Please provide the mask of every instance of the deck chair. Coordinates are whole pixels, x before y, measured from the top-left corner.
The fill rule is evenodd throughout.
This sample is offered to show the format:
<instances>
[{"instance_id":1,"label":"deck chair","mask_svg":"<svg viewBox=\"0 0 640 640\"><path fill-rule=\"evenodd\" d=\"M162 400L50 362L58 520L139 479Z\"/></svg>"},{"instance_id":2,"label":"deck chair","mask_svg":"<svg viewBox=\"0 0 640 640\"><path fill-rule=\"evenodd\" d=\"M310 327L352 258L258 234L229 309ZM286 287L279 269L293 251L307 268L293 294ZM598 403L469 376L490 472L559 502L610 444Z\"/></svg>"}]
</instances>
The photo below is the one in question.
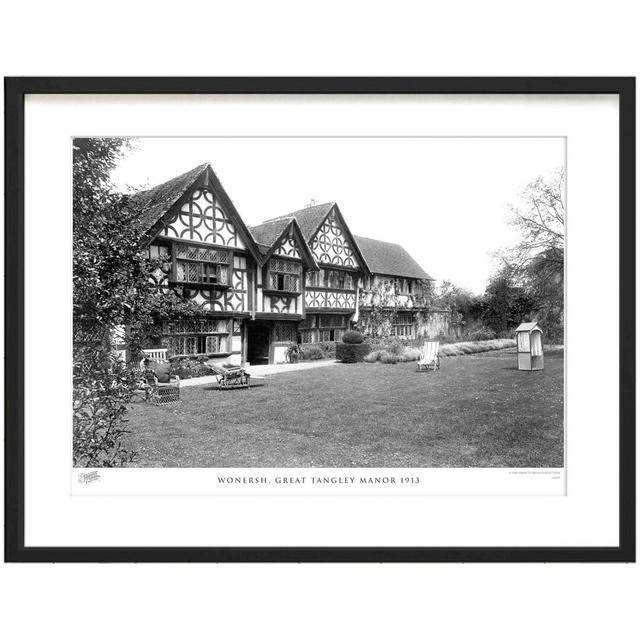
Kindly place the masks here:
<instances>
[{"instance_id":1,"label":"deck chair","mask_svg":"<svg viewBox=\"0 0 640 640\"><path fill-rule=\"evenodd\" d=\"M439 341L432 341L430 342L425 342L422 353L422 357L418 362L418 371L425 369L433 368L434 371L440 367L438 352L439 348Z\"/></svg>"},{"instance_id":2,"label":"deck chair","mask_svg":"<svg viewBox=\"0 0 640 640\"><path fill-rule=\"evenodd\" d=\"M220 387L225 388L231 388L250 387L250 375L244 368L237 366L226 368L209 362L205 364L213 372Z\"/></svg>"}]
</instances>

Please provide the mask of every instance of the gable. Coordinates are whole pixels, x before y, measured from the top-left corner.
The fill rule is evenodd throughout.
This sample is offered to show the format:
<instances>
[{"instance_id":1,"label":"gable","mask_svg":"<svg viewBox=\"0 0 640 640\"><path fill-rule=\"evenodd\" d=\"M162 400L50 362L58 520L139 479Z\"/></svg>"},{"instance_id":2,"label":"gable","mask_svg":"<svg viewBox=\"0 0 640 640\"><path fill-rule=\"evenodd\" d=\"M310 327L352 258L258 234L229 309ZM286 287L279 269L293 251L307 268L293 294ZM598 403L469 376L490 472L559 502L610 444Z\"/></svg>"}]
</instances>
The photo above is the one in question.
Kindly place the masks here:
<instances>
[{"instance_id":1,"label":"gable","mask_svg":"<svg viewBox=\"0 0 640 640\"><path fill-rule=\"evenodd\" d=\"M160 235L167 237L241 249L245 250L246 246L236 226L213 191L209 186L199 186L191 191L178 210L162 220L162 228Z\"/></svg>"},{"instance_id":2,"label":"gable","mask_svg":"<svg viewBox=\"0 0 640 640\"><path fill-rule=\"evenodd\" d=\"M313 255L317 262L321 263L354 268L359 267L354 248L345 231L343 224L334 209L329 214L319 228L309 244Z\"/></svg>"},{"instance_id":3,"label":"gable","mask_svg":"<svg viewBox=\"0 0 640 640\"><path fill-rule=\"evenodd\" d=\"M298 244L298 240L292 236L284 236L273 252L276 255L292 258L303 259Z\"/></svg>"},{"instance_id":4,"label":"gable","mask_svg":"<svg viewBox=\"0 0 640 640\"><path fill-rule=\"evenodd\" d=\"M152 228L176 203L182 199L186 191L198 180L202 177L207 168L207 164L203 164L168 181L141 192L129 196L130 207L138 213L142 229L146 231Z\"/></svg>"}]
</instances>

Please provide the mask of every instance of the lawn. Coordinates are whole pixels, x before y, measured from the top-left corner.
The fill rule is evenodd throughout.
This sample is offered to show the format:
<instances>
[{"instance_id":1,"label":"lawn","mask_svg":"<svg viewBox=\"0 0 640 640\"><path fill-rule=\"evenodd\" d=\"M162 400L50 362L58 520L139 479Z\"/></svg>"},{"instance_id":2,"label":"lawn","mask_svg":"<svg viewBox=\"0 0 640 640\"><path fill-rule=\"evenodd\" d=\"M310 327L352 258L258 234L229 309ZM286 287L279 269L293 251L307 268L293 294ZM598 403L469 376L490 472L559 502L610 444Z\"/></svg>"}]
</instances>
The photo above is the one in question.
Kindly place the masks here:
<instances>
[{"instance_id":1,"label":"lawn","mask_svg":"<svg viewBox=\"0 0 640 640\"><path fill-rule=\"evenodd\" d=\"M172 467L563 467L563 353L546 356L544 371L532 372L517 371L514 353L503 351L442 359L441 370L417 373L415 364L345 364L270 376L264 386L225 392L211 387L188 387L181 390L182 403L157 407L136 401L130 408L128 445L138 452L136 466Z\"/></svg>"}]
</instances>

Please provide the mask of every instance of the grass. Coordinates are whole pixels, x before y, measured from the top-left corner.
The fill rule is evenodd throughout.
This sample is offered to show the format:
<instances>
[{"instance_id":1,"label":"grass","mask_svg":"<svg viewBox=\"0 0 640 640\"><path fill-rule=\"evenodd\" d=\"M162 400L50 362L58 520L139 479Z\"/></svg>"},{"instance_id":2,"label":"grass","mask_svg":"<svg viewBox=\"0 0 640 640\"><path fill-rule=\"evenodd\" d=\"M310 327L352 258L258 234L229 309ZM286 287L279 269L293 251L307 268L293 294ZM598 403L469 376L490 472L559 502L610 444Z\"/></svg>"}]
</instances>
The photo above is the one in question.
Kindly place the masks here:
<instances>
[{"instance_id":1,"label":"grass","mask_svg":"<svg viewBox=\"0 0 640 640\"><path fill-rule=\"evenodd\" d=\"M202 467L552 467L563 466L563 357L561 352L545 358L545 371L533 372L518 371L515 366L515 353L496 352L442 360L441 370L417 373L415 362L390 365L363 363L333 366L270 376L263 387L224 392L211 387L188 387L181 390L182 403L155 407L138 401L131 406L128 445L139 452L135 466Z\"/></svg>"}]
</instances>

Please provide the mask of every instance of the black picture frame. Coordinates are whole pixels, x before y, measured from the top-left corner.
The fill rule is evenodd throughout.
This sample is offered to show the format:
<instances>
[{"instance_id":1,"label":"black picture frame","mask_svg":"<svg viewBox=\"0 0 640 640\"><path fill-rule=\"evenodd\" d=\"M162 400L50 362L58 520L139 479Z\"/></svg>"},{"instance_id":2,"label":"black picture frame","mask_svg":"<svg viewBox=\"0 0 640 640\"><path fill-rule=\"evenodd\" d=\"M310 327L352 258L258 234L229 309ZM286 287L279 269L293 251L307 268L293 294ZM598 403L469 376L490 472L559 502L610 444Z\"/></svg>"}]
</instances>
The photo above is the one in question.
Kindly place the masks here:
<instances>
[{"instance_id":1,"label":"black picture frame","mask_svg":"<svg viewBox=\"0 0 640 640\"><path fill-rule=\"evenodd\" d=\"M5 561L12 562L635 562L635 235L635 78L627 77L223 77L5 77L5 472ZM620 279L620 348L619 485L619 545L610 547L211 547L26 547L24 540L24 255L24 164L25 138L24 101L27 94L525 94L615 94L619 97Z\"/></svg>"}]
</instances>

